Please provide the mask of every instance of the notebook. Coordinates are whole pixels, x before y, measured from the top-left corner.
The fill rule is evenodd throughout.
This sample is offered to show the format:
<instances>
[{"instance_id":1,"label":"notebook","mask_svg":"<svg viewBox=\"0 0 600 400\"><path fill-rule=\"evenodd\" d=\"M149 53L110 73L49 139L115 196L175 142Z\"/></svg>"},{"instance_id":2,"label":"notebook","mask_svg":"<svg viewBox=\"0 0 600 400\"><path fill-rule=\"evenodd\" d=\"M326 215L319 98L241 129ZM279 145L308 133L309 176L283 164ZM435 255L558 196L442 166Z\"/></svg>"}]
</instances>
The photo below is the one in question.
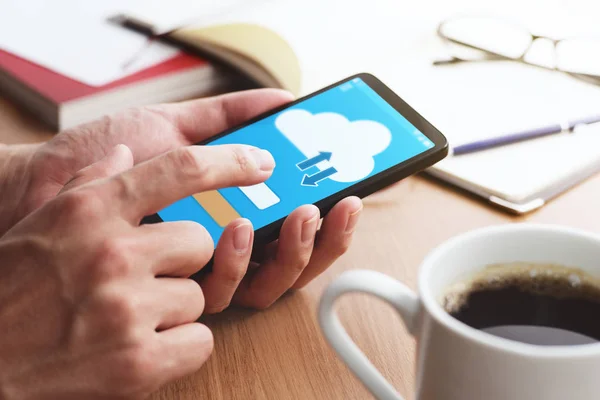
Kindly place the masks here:
<instances>
[{"instance_id":1,"label":"notebook","mask_svg":"<svg viewBox=\"0 0 600 400\"><path fill-rule=\"evenodd\" d=\"M150 20L142 20L133 14L119 14L109 18L112 22L125 28L152 35L162 34L160 40L171 44L191 53L206 58L220 66L246 77L260 86L286 89L295 95L299 93L301 85L301 72L298 58L289 43L281 36L273 30L258 24L241 22L218 24L203 26L191 25L178 28L165 32L160 32L160 26Z\"/></svg>"},{"instance_id":2,"label":"notebook","mask_svg":"<svg viewBox=\"0 0 600 400\"><path fill-rule=\"evenodd\" d=\"M102 86L90 86L0 49L0 92L21 104L43 121L59 131L127 107L170 101L176 101L200 96L224 90L234 81L233 77L220 71L204 60L182 53L178 54L167 60Z\"/></svg>"},{"instance_id":3,"label":"notebook","mask_svg":"<svg viewBox=\"0 0 600 400\"><path fill-rule=\"evenodd\" d=\"M143 16L156 14L163 9L168 18L161 18L158 24L138 18L141 0L128 0L122 3L112 0L93 7L80 7L71 0L67 0L46 16L41 0L35 0L31 7L13 6L0 22L12 21L15 32L0 42L0 90L21 104L57 130L62 130L124 108L155 103L178 101L226 91L258 86L284 88L297 95L301 82L301 71L295 52L286 41L274 30L252 23L224 23L198 26L193 25L169 31L167 45L161 40L148 41L148 34L163 33L160 27L177 15L196 15L194 11L199 6L176 0L178 7L173 4L144 8ZM207 18L219 11L223 12L240 0L228 0L219 6L202 7L202 17ZM128 15L118 11L122 8L136 14L135 29L131 26ZM51 29L58 20L61 29ZM0 33L10 28L1 24ZM175 6L176 13L165 12ZM32 31L31 26L40 28Z\"/></svg>"},{"instance_id":4,"label":"notebook","mask_svg":"<svg viewBox=\"0 0 600 400\"><path fill-rule=\"evenodd\" d=\"M393 84L395 90L446 135L452 147L462 143L572 119L600 114L600 88L565 74L507 61L468 63L446 66L421 65L401 74L413 79L395 78ZM600 170L600 124L577 127L574 133L557 135L456 157L450 156L427 171L430 175L459 187L511 212L521 214L535 210L556 196Z\"/></svg>"},{"instance_id":5,"label":"notebook","mask_svg":"<svg viewBox=\"0 0 600 400\"><path fill-rule=\"evenodd\" d=\"M238 72L247 76L261 86L283 88L298 96L301 86L301 73L299 61L293 49L281 36L271 29L256 24L246 23L231 23L205 27L187 27L173 31L171 37L223 62L232 67Z\"/></svg>"},{"instance_id":6,"label":"notebook","mask_svg":"<svg viewBox=\"0 0 600 400\"><path fill-rule=\"evenodd\" d=\"M229 0L209 1L171 0L167 2L160 0L108 0L85 2L74 0L49 1L45 0L29 0L25 1L2 1L0 9L0 49L10 53L88 86L101 87L171 59L177 52L176 48L157 42L147 45L147 38L134 32L123 29L108 22L109 17L118 13L135 13L150 19L160 16L163 23L199 16L210 19L216 15L245 6L255 5L258 0ZM144 48L143 52L130 63L132 56Z\"/></svg>"}]
</instances>

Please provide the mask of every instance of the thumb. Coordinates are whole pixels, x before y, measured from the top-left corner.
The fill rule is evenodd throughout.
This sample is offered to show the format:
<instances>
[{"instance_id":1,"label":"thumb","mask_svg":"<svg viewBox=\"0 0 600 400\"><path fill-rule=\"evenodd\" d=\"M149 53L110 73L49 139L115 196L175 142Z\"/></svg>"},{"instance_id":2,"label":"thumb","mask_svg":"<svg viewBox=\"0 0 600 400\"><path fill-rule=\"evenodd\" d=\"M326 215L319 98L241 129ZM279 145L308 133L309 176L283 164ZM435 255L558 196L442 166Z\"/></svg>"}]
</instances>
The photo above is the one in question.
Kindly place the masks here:
<instances>
[{"instance_id":1,"label":"thumb","mask_svg":"<svg viewBox=\"0 0 600 400\"><path fill-rule=\"evenodd\" d=\"M61 193L83 185L94 180L105 178L118 174L133 167L133 156L131 150L126 145L120 144L113 148L104 158L78 171L68 183L62 188Z\"/></svg>"}]
</instances>

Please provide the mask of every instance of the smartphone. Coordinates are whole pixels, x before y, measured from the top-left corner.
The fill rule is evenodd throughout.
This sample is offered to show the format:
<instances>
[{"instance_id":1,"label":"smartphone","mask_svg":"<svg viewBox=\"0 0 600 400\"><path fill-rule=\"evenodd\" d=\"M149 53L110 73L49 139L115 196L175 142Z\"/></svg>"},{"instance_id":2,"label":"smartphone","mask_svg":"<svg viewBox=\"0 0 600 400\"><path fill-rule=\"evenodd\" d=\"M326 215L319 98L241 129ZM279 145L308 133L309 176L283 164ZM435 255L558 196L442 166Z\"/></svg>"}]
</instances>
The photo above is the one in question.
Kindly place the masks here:
<instances>
[{"instance_id":1,"label":"smartphone","mask_svg":"<svg viewBox=\"0 0 600 400\"><path fill-rule=\"evenodd\" d=\"M317 205L323 217L338 201L348 196L364 197L370 194L432 165L446 156L448 152L447 140L442 134L397 95L373 75L362 73L350 77L262 115L199 144L203 145L248 144L270 151L277 163L272 176L263 183L247 187L231 187L197 194L178 201L155 214L144 219L145 223L185 220L195 221L206 227L216 245L227 223L242 216L252 221L255 231L255 244L259 245L276 239L284 219L298 206L311 203Z\"/></svg>"}]
</instances>

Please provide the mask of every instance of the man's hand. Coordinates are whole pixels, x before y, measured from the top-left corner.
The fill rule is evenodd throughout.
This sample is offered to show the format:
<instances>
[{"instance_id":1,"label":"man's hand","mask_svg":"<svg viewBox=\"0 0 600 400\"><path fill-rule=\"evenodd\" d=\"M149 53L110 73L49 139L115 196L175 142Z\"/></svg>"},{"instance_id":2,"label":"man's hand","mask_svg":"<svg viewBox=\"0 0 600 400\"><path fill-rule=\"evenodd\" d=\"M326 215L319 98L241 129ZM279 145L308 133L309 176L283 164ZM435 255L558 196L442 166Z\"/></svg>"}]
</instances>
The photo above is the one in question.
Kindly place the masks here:
<instances>
[{"instance_id":1,"label":"man's hand","mask_svg":"<svg viewBox=\"0 0 600 400\"><path fill-rule=\"evenodd\" d=\"M0 397L4 399L36 399L40 398L83 399L143 398L163 383L197 370L212 352L212 335L206 327L195 322L203 312L205 300L198 283L186 278L207 263L213 253L214 245L206 230L199 224L188 222L172 222L139 226L140 219L190 194L226 186L244 186L262 182L270 176L275 163L269 153L249 146L231 145L206 147L194 146L180 148L131 168L124 162L107 172L93 165L79 176L96 175L94 181L67 189L25 218L5 234L0 242L0 374ZM113 152L112 157L126 161L128 152L124 146Z\"/></svg>"},{"instance_id":2,"label":"man's hand","mask_svg":"<svg viewBox=\"0 0 600 400\"><path fill-rule=\"evenodd\" d=\"M180 103L134 108L62 132L43 145L12 146L0 147L0 233L0 237L17 222L55 196L84 168L105 158L117 145L122 144L130 149L136 164L178 147L197 143L268 110L289 102L292 98L291 94L282 90L263 89L241 92Z\"/></svg>"},{"instance_id":3,"label":"man's hand","mask_svg":"<svg viewBox=\"0 0 600 400\"><path fill-rule=\"evenodd\" d=\"M0 236L14 224L61 192L96 179L111 175L170 150L201 141L270 109L280 106L293 99L289 93L279 90L261 89L180 103L132 109L61 133L46 144L24 148L11 158L19 168L6 168L0 171ZM330 266L348 248L363 205L358 198L347 198L334 207L317 230L320 217L318 209L311 205L301 207L293 212L284 223L279 240L262 249L252 249L253 228L249 220L242 219L232 222L225 230L216 249L213 270L200 281L206 295L206 313L220 312L231 303L248 307L266 308L289 289L302 287ZM0 149L0 166L3 152L9 148Z\"/></svg>"}]
</instances>

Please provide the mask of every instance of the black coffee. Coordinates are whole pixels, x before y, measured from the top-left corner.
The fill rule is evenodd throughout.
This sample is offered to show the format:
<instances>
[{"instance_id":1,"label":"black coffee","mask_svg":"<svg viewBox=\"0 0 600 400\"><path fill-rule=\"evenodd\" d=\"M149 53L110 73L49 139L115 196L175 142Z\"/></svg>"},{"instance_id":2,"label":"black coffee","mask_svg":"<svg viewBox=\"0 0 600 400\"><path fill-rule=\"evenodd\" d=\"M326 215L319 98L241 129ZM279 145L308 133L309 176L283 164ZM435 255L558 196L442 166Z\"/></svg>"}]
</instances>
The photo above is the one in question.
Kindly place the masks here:
<instances>
[{"instance_id":1,"label":"black coffee","mask_svg":"<svg viewBox=\"0 0 600 400\"><path fill-rule=\"evenodd\" d=\"M449 289L443 300L445 310L460 321L474 328L505 338L536 345L576 345L593 343L600 340L600 281L577 269L548 265L522 264L490 266L467 282L457 284Z\"/></svg>"}]
</instances>

